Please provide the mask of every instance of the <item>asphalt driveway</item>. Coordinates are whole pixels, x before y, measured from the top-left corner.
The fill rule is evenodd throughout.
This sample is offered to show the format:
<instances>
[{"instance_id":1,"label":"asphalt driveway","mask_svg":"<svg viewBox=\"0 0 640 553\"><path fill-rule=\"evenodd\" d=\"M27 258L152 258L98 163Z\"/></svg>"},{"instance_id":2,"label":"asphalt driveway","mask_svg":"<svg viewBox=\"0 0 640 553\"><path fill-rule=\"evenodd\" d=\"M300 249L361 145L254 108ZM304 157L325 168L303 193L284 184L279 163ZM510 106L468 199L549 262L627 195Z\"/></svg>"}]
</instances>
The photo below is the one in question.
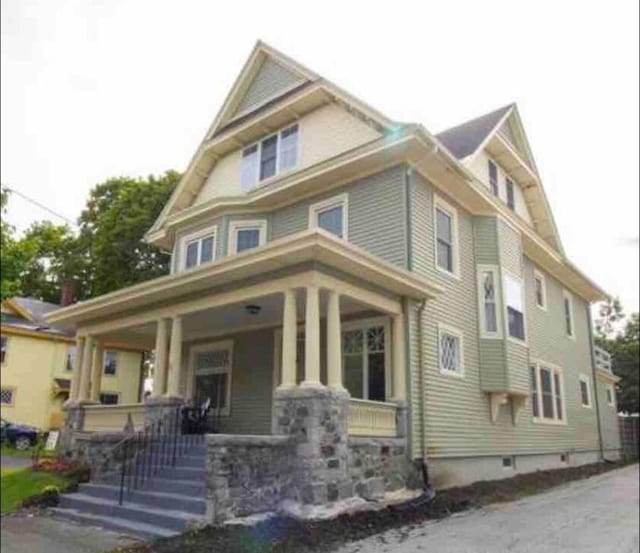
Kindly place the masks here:
<instances>
[{"instance_id":1,"label":"asphalt driveway","mask_svg":"<svg viewBox=\"0 0 640 553\"><path fill-rule=\"evenodd\" d=\"M0 464L1 468L6 469L20 468L27 467L31 465L31 459L22 457L16 457L8 455L0 455Z\"/></svg>"},{"instance_id":2,"label":"asphalt driveway","mask_svg":"<svg viewBox=\"0 0 640 553\"><path fill-rule=\"evenodd\" d=\"M551 491L511 503L497 504L476 511L472 511L437 522L430 522L410 528L396 529L340 548L335 553L408 553L432 552L443 553L542 553L569 552L592 553L637 553L639 549L639 479L638 464L580 481L577 481Z\"/></svg>"}]
</instances>

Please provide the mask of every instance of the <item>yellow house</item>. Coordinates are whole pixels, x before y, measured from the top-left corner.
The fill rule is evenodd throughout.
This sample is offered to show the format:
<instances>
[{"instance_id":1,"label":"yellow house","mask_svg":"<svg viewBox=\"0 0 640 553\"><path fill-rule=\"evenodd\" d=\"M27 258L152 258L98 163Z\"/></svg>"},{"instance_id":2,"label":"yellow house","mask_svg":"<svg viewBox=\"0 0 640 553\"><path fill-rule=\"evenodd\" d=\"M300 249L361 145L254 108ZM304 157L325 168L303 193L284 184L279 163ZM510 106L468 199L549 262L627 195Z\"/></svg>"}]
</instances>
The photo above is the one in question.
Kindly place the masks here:
<instances>
[{"instance_id":1,"label":"yellow house","mask_svg":"<svg viewBox=\"0 0 640 553\"><path fill-rule=\"evenodd\" d=\"M13 422L31 425L43 430L62 427L63 421L62 406L69 396L75 352L75 334L73 330L65 327L46 323L43 316L60 306L30 298L10 298L1 303L1 329L0 408L2 418ZM103 371L99 401L104 404L126 404L139 402L142 394L142 367L143 355L141 350L115 348L116 344L105 344L103 355Z\"/></svg>"}]
</instances>

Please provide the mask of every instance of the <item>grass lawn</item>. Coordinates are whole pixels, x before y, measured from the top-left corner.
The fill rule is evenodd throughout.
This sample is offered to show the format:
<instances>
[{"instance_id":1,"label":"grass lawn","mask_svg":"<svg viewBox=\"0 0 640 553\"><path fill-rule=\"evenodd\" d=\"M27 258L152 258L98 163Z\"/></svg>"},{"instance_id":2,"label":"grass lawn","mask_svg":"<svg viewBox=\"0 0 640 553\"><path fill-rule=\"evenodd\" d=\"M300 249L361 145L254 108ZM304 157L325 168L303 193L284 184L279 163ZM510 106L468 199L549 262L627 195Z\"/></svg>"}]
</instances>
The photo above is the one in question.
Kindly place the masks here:
<instances>
[{"instance_id":1,"label":"grass lawn","mask_svg":"<svg viewBox=\"0 0 640 553\"><path fill-rule=\"evenodd\" d=\"M61 490L65 488L68 482L67 479L59 475L45 472L35 472L28 468L20 468L18 469L2 469L0 481L1 486L1 513L3 514L11 512L17 509L22 501L28 497L34 495L39 494L46 485L57 485Z\"/></svg>"}]
</instances>

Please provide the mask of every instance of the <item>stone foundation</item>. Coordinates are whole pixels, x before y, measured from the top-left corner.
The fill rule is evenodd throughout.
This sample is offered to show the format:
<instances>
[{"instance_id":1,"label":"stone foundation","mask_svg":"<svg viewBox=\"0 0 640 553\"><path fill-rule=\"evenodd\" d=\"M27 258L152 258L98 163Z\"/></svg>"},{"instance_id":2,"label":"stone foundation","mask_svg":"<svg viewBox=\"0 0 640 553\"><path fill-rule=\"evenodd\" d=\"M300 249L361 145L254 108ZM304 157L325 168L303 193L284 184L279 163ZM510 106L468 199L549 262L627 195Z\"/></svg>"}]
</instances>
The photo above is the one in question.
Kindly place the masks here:
<instances>
[{"instance_id":1,"label":"stone foundation","mask_svg":"<svg viewBox=\"0 0 640 553\"><path fill-rule=\"evenodd\" d=\"M88 465L91 471L91 476L92 480L97 480L104 475L117 469L120 465L122 458L114 455L114 447L130 434L124 432L110 433L90 433L76 432L72 438L72 450L71 457L76 460L82 461Z\"/></svg>"}]
</instances>

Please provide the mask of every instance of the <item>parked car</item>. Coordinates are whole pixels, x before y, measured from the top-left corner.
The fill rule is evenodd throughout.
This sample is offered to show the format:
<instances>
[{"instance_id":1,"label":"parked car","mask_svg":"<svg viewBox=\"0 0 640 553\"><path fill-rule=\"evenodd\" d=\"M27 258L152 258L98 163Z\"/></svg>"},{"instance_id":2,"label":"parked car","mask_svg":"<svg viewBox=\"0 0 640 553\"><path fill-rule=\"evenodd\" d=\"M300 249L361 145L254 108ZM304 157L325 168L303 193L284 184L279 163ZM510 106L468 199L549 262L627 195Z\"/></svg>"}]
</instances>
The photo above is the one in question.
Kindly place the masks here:
<instances>
[{"instance_id":1,"label":"parked car","mask_svg":"<svg viewBox=\"0 0 640 553\"><path fill-rule=\"evenodd\" d=\"M0 419L0 439L2 443L9 443L19 450L24 450L36 444L38 439L38 429L31 426L20 424L15 424L5 419Z\"/></svg>"}]
</instances>

